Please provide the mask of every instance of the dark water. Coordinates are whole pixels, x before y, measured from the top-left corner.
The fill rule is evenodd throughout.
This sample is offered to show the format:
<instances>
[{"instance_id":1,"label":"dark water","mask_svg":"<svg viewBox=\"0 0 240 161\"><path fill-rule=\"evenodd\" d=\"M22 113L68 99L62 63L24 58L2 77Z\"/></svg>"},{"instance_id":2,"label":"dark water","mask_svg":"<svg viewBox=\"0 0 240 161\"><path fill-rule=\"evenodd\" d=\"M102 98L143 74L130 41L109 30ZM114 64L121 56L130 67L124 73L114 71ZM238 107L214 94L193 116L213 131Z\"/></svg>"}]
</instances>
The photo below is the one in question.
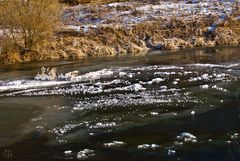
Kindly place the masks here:
<instances>
[{"instance_id":1,"label":"dark water","mask_svg":"<svg viewBox=\"0 0 240 161\"><path fill-rule=\"evenodd\" d=\"M240 105L240 86L239 82L240 68L240 47L223 47L221 48L205 48L172 52L152 52L145 56L133 56L106 58L95 58L78 61L68 61L45 63L36 63L12 66L3 66L0 70L0 160L27 161L80 160L113 161L179 161L240 161L240 155ZM47 81L34 81L33 78L41 66L57 67L59 73L65 73L77 70L80 74L69 80ZM180 137L183 132L193 135L197 138L188 140Z\"/></svg>"}]
</instances>

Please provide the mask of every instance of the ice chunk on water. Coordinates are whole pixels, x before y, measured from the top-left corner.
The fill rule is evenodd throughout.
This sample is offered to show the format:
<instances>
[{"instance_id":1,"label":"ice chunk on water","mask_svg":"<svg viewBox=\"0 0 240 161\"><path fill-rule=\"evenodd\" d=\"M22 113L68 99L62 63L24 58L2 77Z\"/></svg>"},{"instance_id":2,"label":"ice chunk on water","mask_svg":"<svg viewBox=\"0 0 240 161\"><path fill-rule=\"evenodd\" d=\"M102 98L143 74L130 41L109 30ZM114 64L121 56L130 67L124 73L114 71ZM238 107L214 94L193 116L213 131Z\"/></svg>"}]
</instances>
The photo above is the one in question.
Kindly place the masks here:
<instances>
[{"instance_id":1,"label":"ice chunk on water","mask_svg":"<svg viewBox=\"0 0 240 161\"><path fill-rule=\"evenodd\" d=\"M239 133L235 133L229 137L231 137L231 139L239 139L240 137Z\"/></svg>"},{"instance_id":2,"label":"ice chunk on water","mask_svg":"<svg viewBox=\"0 0 240 161\"><path fill-rule=\"evenodd\" d=\"M119 76L122 77L123 77L128 74L125 72L119 72Z\"/></svg>"},{"instance_id":3,"label":"ice chunk on water","mask_svg":"<svg viewBox=\"0 0 240 161\"><path fill-rule=\"evenodd\" d=\"M201 85L200 87L203 89L208 89L209 87L209 85L205 84L207 85Z\"/></svg>"},{"instance_id":4,"label":"ice chunk on water","mask_svg":"<svg viewBox=\"0 0 240 161\"><path fill-rule=\"evenodd\" d=\"M172 149L168 149L168 155L171 155L169 156L174 155L176 154L176 151Z\"/></svg>"},{"instance_id":5,"label":"ice chunk on water","mask_svg":"<svg viewBox=\"0 0 240 161\"><path fill-rule=\"evenodd\" d=\"M104 143L104 147L111 148L119 147L124 145L127 143L120 141L115 141L108 143Z\"/></svg>"},{"instance_id":6,"label":"ice chunk on water","mask_svg":"<svg viewBox=\"0 0 240 161\"><path fill-rule=\"evenodd\" d=\"M139 91L146 90L146 88L145 88L141 85L137 83L126 87L124 87L124 89L132 91Z\"/></svg>"},{"instance_id":7,"label":"ice chunk on water","mask_svg":"<svg viewBox=\"0 0 240 161\"><path fill-rule=\"evenodd\" d=\"M83 150L78 152L77 155L77 159L86 159L90 157L94 157L95 155L95 151L90 149L85 149Z\"/></svg>"},{"instance_id":8,"label":"ice chunk on water","mask_svg":"<svg viewBox=\"0 0 240 161\"><path fill-rule=\"evenodd\" d=\"M95 80L99 79L103 77L107 77L111 76L114 72L113 73L112 69L103 69L101 70L100 70L92 72L87 73L83 75L78 76L74 76L76 75L72 73L73 74L68 73L65 75L65 79L68 80L70 79L72 81L84 81Z\"/></svg>"},{"instance_id":9,"label":"ice chunk on water","mask_svg":"<svg viewBox=\"0 0 240 161\"><path fill-rule=\"evenodd\" d=\"M133 78L133 73L129 73L127 76L130 78Z\"/></svg>"},{"instance_id":10,"label":"ice chunk on water","mask_svg":"<svg viewBox=\"0 0 240 161\"><path fill-rule=\"evenodd\" d=\"M152 80L147 82L147 84L151 84L150 85L154 83L157 83L155 84L162 82L166 80L162 78L156 78L152 79Z\"/></svg>"},{"instance_id":11,"label":"ice chunk on water","mask_svg":"<svg viewBox=\"0 0 240 161\"><path fill-rule=\"evenodd\" d=\"M173 82L174 86L175 85L179 83L176 81Z\"/></svg>"},{"instance_id":12,"label":"ice chunk on water","mask_svg":"<svg viewBox=\"0 0 240 161\"><path fill-rule=\"evenodd\" d=\"M108 128L116 126L116 122L106 122L108 123L97 122L96 124L89 127L91 129L99 129Z\"/></svg>"},{"instance_id":13,"label":"ice chunk on water","mask_svg":"<svg viewBox=\"0 0 240 161\"><path fill-rule=\"evenodd\" d=\"M65 156L70 156L72 154L72 150L66 150L68 151L64 151Z\"/></svg>"},{"instance_id":14,"label":"ice chunk on water","mask_svg":"<svg viewBox=\"0 0 240 161\"><path fill-rule=\"evenodd\" d=\"M192 111L191 114L193 117L195 115L195 111Z\"/></svg>"},{"instance_id":15,"label":"ice chunk on water","mask_svg":"<svg viewBox=\"0 0 240 161\"><path fill-rule=\"evenodd\" d=\"M197 141L197 137L192 134L187 132L185 132L181 133L178 137L177 135L177 139L183 141L183 142L187 142L196 143Z\"/></svg>"},{"instance_id":16,"label":"ice chunk on water","mask_svg":"<svg viewBox=\"0 0 240 161\"><path fill-rule=\"evenodd\" d=\"M151 112L150 114L154 116L156 116L160 114L157 112Z\"/></svg>"},{"instance_id":17,"label":"ice chunk on water","mask_svg":"<svg viewBox=\"0 0 240 161\"><path fill-rule=\"evenodd\" d=\"M138 145L137 148L140 149L156 149L162 147L160 145L154 144L141 144L143 145Z\"/></svg>"},{"instance_id":18,"label":"ice chunk on water","mask_svg":"<svg viewBox=\"0 0 240 161\"><path fill-rule=\"evenodd\" d=\"M201 75L201 78L205 80L208 80L209 79L209 75L208 74L205 74Z\"/></svg>"},{"instance_id":19,"label":"ice chunk on water","mask_svg":"<svg viewBox=\"0 0 240 161\"><path fill-rule=\"evenodd\" d=\"M180 138L186 138L197 139L197 137L192 134L187 132L184 132L180 134L179 137Z\"/></svg>"}]
</instances>

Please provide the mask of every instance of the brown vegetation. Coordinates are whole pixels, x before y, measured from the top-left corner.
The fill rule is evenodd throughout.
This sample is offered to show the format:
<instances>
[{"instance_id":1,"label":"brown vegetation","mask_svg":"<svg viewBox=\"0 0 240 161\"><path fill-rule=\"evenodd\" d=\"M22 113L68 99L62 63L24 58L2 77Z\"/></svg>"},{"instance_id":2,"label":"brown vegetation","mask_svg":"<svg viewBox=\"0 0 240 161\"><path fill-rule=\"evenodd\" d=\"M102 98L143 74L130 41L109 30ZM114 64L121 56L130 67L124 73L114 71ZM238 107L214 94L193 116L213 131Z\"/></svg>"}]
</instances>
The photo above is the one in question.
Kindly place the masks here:
<instances>
[{"instance_id":1,"label":"brown vegetation","mask_svg":"<svg viewBox=\"0 0 240 161\"><path fill-rule=\"evenodd\" d=\"M172 17L169 19L159 18L155 18L129 26L117 25L117 22L111 22L112 25L106 26L99 26L96 28L91 28L89 27L87 32L80 30L55 30L55 38L49 42L45 33L49 33L52 34L52 25L50 29L39 32L45 35L41 41L37 41L30 47L24 46L25 42L24 37L20 37L22 41L15 41L19 39L12 41L9 37L5 37L6 41L0 40L0 41L12 44L16 42L17 46L26 51L25 53L17 52L19 50L12 50L12 54L8 53L0 55L0 59L6 63L25 62L35 60L60 59L72 58L75 59L80 59L87 56L101 56L106 55L110 56L140 53L149 50L155 49L174 50L183 48L187 48L203 46L226 45L235 45L240 44L240 29L239 31L240 21L236 17L240 14L237 13L228 17L226 21L219 25L215 32L211 33L208 32L208 28L219 18L212 15L199 16L195 15L190 18L178 17ZM11 34L12 38L16 38L15 35L21 35L25 33L18 29L20 28L16 27L9 31L15 31ZM89 10L92 8L87 8L92 15L96 15L97 18L100 18L102 12L97 12L94 10ZM140 16L143 14L137 10L131 13L135 16ZM36 25L27 21L26 24L30 23L31 25ZM54 20L49 24L55 24ZM120 8L120 10L124 10L127 8Z\"/></svg>"},{"instance_id":2,"label":"brown vegetation","mask_svg":"<svg viewBox=\"0 0 240 161\"><path fill-rule=\"evenodd\" d=\"M59 32L55 42L50 44L46 44L47 47L41 48L41 52L43 56L38 59L48 59L71 58L75 58L80 59L87 56L101 56L106 55L110 56L141 53L150 49L156 49L154 48L177 50L175 49L188 48L202 46L213 46L219 44L231 44L231 45L240 43L239 36L235 32L231 30L231 27L227 28L228 25L232 23L237 23L235 19L229 17L229 19L225 25L219 27L212 37L207 36L207 27L215 21L215 17L205 17L198 19L193 19L188 21L172 19L168 21L163 19L137 25L127 30L124 28L103 27L97 30L93 29L86 33L72 32ZM233 35L228 35L230 31ZM222 39L226 42L221 42Z\"/></svg>"},{"instance_id":3,"label":"brown vegetation","mask_svg":"<svg viewBox=\"0 0 240 161\"><path fill-rule=\"evenodd\" d=\"M63 3L71 5L86 4L104 4L116 2L123 2L128 0L59 0L60 3Z\"/></svg>"},{"instance_id":4,"label":"brown vegetation","mask_svg":"<svg viewBox=\"0 0 240 161\"><path fill-rule=\"evenodd\" d=\"M53 28L56 27L60 15L59 10L59 4L54 0L28 0L24 1L16 0L9 1L0 1L0 31L1 33L0 38L3 42L0 47L3 54L9 55L9 53L15 53L17 52L23 55L29 52L36 52L36 46L46 40L52 37L53 33Z\"/></svg>"}]
</instances>

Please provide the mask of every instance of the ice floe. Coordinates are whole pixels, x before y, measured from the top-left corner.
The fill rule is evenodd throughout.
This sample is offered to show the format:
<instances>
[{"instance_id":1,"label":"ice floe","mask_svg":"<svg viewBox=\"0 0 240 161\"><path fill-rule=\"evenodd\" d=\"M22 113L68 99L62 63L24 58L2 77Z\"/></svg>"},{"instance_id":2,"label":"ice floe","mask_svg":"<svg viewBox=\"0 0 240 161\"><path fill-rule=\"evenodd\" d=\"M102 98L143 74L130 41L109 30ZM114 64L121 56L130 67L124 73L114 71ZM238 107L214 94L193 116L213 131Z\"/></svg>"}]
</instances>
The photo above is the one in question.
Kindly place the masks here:
<instances>
[{"instance_id":1,"label":"ice floe","mask_svg":"<svg viewBox=\"0 0 240 161\"><path fill-rule=\"evenodd\" d=\"M156 78L152 79L152 80L147 82L147 84L151 84L150 85L155 83L159 83L165 81L165 79L161 78Z\"/></svg>"},{"instance_id":2,"label":"ice floe","mask_svg":"<svg viewBox=\"0 0 240 161\"><path fill-rule=\"evenodd\" d=\"M176 154L176 150L170 149L169 148L167 154L170 156L172 156Z\"/></svg>"},{"instance_id":3,"label":"ice floe","mask_svg":"<svg viewBox=\"0 0 240 161\"><path fill-rule=\"evenodd\" d=\"M91 157L94 157L95 155L95 151L90 149L85 149L83 150L78 152L77 155L77 159L82 159L83 160L87 159Z\"/></svg>"},{"instance_id":4,"label":"ice floe","mask_svg":"<svg viewBox=\"0 0 240 161\"><path fill-rule=\"evenodd\" d=\"M104 143L103 146L107 148L114 148L122 146L126 144L125 142L119 141L115 141L108 143Z\"/></svg>"},{"instance_id":5,"label":"ice floe","mask_svg":"<svg viewBox=\"0 0 240 161\"><path fill-rule=\"evenodd\" d=\"M208 89L209 87L210 86L206 84L204 85L199 86L203 89Z\"/></svg>"},{"instance_id":6,"label":"ice floe","mask_svg":"<svg viewBox=\"0 0 240 161\"><path fill-rule=\"evenodd\" d=\"M181 133L181 134L177 136L177 139L183 142L187 143L191 142L189 143L196 143L197 141L197 137L192 134L187 132L185 132Z\"/></svg>"},{"instance_id":7,"label":"ice floe","mask_svg":"<svg viewBox=\"0 0 240 161\"><path fill-rule=\"evenodd\" d=\"M90 72L83 74L76 70L65 74L57 74L57 80L52 80L45 77L46 69L42 72L43 78L37 78L40 76L35 77L36 80L28 80L0 81L0 92L13 91L20 91L15 93L11 93L12 95L21 93L28 96L33 95L64 95L68 94L72 95L83 94L92 94L118 92L124 91L135 92L143 91L149 89L149 87L145 85L153 85L164 84L160 86L161 92L172 92L181 91L181 89L175 88L163 88L168 81L173 77L172 84L175 85L179 85L187 79L188 82L202 82L203 85L200 87L207 87L208 83L219 82L235 81L236 77L228 73L218 72L214 70L204 73L200 72L196 69L192 71L189 70L189 66L169 66L156 65L152 66L148 66L132 68L106 69L101 69L96 71ZM213 66L217 68L227 67L232 66L230 67L236 66L236 64L228 65L196 64L192 66L201 66L202 68L206 68L210 66ZM225 91L224 89L218 88L214 85L213 86L214 89ZM144 73L145 77L141 77ZM136 74L141 72L142 74ZM145 78L151 78L147 80ZM135 81L138 80L138 83Z\"/></svg>"},{"instance_id":8,"label":"ice floe","mask_svg":"<svg viewBox=\"0 0 240 161\"><path fill-rule=\"evenodd\" d=\"M72 150L66 150L65 152L64 150L64 155L67 156L71 156L72 154Z\"/></svg>"},{"instance_id":9,"label":"ice floe","mask_svg":"<svg viewBox=\"0 0 240 161\"><path fill-rule=\"evenodd\" d=\"M143 145L138 145L137 148L140 149L156 149L162 147L160 145L156 144L141 144Z\"/></svg>"},{"instance_id":10,"label":"ice floe","mask_svg":"<svg viewBox=\"0 0 240 161\"><path fill-rule=\"evenodd\" d=\"M113 73L114 72L110 69L103 69L101 70L100 70L92 72L87 73L83 75L77 75L77 72L76 71L68 73L64 74L66 75L61 75L60 79L62 79L74 81L87 81L96 80L101 78L105 78L111 76Z\"/></svg>"},{"instance_id":11,"label":"ice floe","mask_svg":"<svg viewBox=\"0 0 240 161\"><path fill-rule=\"evenodd\" d=\"M229 137L232 139L240 139L240 137L239 133L235 133Z\"/></svg>"},{"instance_id":12,"label":"ice floe","mask_svg":"<svg viewBox=\"0 0 240 161\"><path fill-rule=\"evenodd\" d=\"M93 129L104 128L115 127L116 126L116 122L106 122L108 123L97 122L96 124L89 127L91 129L92 129L95 128Z\"/></svg>"},{"instance_id":13,"label":"ice floe","mask_svg":"<svg viewBox=\"0 0 240 161\"><path fill-rule=\"evenodd\" d=\"M191 111L190 115L191 114L193 116L197 113L195 111Z\"/></svg>"},{"instance_id":14,"label":"ice floe","mask_svg":"<svg viewBox=\"0 0 240 161\"><path fill-rule=\"evenodd\" d=\"M156 116L160 114L157 112L151 112L150 114L154 116Z\"/></svg>"}]
</instances>

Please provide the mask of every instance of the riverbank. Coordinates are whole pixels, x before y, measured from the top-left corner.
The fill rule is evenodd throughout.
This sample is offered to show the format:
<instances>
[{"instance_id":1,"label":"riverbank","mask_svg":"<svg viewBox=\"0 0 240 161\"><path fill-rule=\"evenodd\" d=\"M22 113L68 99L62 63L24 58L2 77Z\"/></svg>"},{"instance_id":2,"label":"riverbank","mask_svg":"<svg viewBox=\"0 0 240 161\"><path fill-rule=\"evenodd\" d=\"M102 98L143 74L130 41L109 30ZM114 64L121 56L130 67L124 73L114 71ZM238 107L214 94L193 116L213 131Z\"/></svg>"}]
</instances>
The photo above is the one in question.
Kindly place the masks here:
<instances>
[{"instance_id":1,"label":"riverbank","mask_svg":"<svg viewBox=\"0 0 240 161\"><path fill-rule=\"evenodd\" d=\"M240 45L240 13L237 4L226 1L221 2L204 0L200 1L190 1L166 2L161 0L148 2L142 1L123 2L93 5L89 4L73 6L63 6L63 12L62 25L56 32L55 39L44 43L37 47L37 52L29 52L23 55L17 53L9 53L6 55L1 55L1 62L7 64L12 64L22 62L47 60L66 59L70 58L79 59L91 56L111 56L142 53L151 50L177 50L187 48L223 45Z\"/></svg>"}]
</instances>

